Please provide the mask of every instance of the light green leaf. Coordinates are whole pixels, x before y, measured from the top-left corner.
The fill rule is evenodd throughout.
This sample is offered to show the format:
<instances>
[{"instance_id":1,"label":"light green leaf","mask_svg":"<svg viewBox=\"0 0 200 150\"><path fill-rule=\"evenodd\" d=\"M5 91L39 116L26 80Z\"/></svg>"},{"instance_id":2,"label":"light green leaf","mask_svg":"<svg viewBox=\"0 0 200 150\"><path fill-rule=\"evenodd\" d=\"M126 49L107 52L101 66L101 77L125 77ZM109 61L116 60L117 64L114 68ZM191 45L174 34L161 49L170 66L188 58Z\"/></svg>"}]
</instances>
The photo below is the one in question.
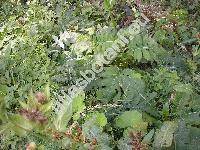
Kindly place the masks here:
<instances>
[{"instance_id":1,"label":"light green leaf","mask_svg":"<svg viewBox=\"0 0 200 150\"><path fill-rule=\"evenodd\" d=\"M163 107L162 112L164 118L167 118L169 115L169 104L170 103L166 102Z\"/></svg>"},{"instance_id":2,"label":"light green leaf","mask_svg":"<svg viewBox=\"0 0 200 150\"><path fill-rule=\"evenodd\" d=\"M6 95L7 90L7 86L5 85L0 85L0 104L4 99L4 98Z\"/></svg>"},{"instance_id":3,"label":"light green leaf","mask_svg":"<svg viewBox=\"0 0 200 150\"><path fill-rule=\"evenodd\" d=\"M25 136L27 132L27 131L20 127L13 125L12 128L15 133L19 136Z\"/></svg>"},{"instance_id":4,"label":"light green leaf","mask_svg":"<svg viewBox=\"0 0 200 150\"><path fill-rule=\"evenodd\" d=\"M139 63L142 58L142 53L141 49L137 48L139 49L134 50L134 57Z\"/></svg>"},{"instance_id":5,"label":"light green leaf","mask_svg":"<svg viewBox=\"0 0 200 150\"><path fill-rule=\"evenodd\" d=\"M0 97L3 96L5 96L7 91L7 86L5 85L0 85Z\"/></svg>"},{"instance_id":6,"label":"light green leaf","mask_svg":"<svg viewBox=\"0 0 200 150\"><path fill-rule=\"evenodd\" d=\"M72 108L73 112L83 111L85 107L84 101L85 97L85 93L82 91L81 93L76 96L73 100Z\"/></svg>"},{"instance_id":7,"label":"light green leaf","mask_svg":"<svg viewBox=\"0 0 200 150\"><path fill-rule=\"evenodd\" d=\"M32 130L33 126L30 121L26 119L22 116L17 114L13 115L10 115L9 118L12 123L16 126L22 128L24 130L28 130L28 131Z\"/></svg>"},{"instance_id":8,"label":"light green leaf","mask_svg":"<svg viewBox=\"0 0 200 150\"><path fill-rule=\"evenodd\" d=\"M20 100L19 101L19 102L21 106L21 107L25 109L25 108L29 108L29 105L27 103L23 102Z\"/></svg>"},{"instance_id":9,"label":"light green leaf","mask_svg":"<svg viewBox=\"0 0 200 150\"><path fill-rule=\"evenodd\" d=\"M50 98L50 90L49 83L48 83L45 88L44 93L48 101Z\"/></svg>"},{"instance_id":10,"label":"light green leaf","mask_svg":"<svg viewBox=\"0 0 200 150\"><path fill-rule=\"evenodd\" d=\"M32 89L31 88L29 95L27 103L28 107L29 108L34 109L32 108L36 109L37 107L37 102L36 102L34 94Z\"/></svg>"},{"instance_id":11,"label":"light green leaf","mask_svg":"<svg viewBox=\"0 0 200 150\"><path fill-rule=\"evenodd\" d=\"M97 123L100 127L104 127L107 123L107 119L104 114L105 113L97 113L96 116L96 121Z\"/></svg>"},{"instance_id":12,"label":"light green leaf","mask_svg":"<svg viewBox=\"0 0 200 150\"><path fill-rule=\"evenodd\" d=\"M134 123L133 124L132 128L136 131L146 132L148 124L147 122L141 121L142 122Z\"/></svg>"},{"instance_id":13,"label":"light green leaf","mask_svg":"<svg viewBox=\"0 0 200 150\"><path fill-rule=\"evenodd\" d=\"M106 118L104 113L95 112L91 114L90 114L87 120L93 120L94 124L98 126L99 127L104 127L107 123L107 118Z\"/></svg>"},{"instance_id":14,"label":"light green leaf","mask_svg":"<svg viewBox=\"0 0 200 150\"><path fill-rule=\"evenodd\" d=\"M131 127L138 124L139 123L143 122L142 118L142 114L139 112L135 110L133 111L127 111L125 112L116 119L116 125L121 128L124 128Z\"/></svg>"},{"instance_id":15,"label":"light green leaf","mask_svg":"<svg viewBox=\"0 0 200 150\"><path fill-rule=\"evenodd\" d=\"M83 91L79 93L73 100L72 106L72 110L74 114L73 113L73 118L74 120L78 120L80 117L80 113L84 111L85 107L84 98L85 100L85 94Z\"/></svg>"},{"instance_id":16,"label":"light green leaf","mask_svg":"<svg viewBox=\"0 0 200 150\"><path fill-rule=\"evenodd\" d=\"M10 129L12 129L13 125L11 122L7 122L9 123L1 124L0 127L0 134L2 134L5 133L3 134L9 133Z\"/></svg>"},{"instance_id":17,"label":"light green leaf","mask_svg":"<svg viewBox=\"0 0 200 150\"><path fill-rule=\"evenodd\" d=\"M115 1L116 0L104 0L104 7L106 11L107 9L107 11L111 9L112 9L113 5L114 7Z\"/></svg>"},{"instance_id":18,"label":"light green leaf","mask_svg":"<svg viewBox=\"0 0 200 150\"><path fill-rule=\"evenodd\" d=\"M142 141L143 143L150 144L154 135L155 131L153 128L147 135L145 135Z\"/></svg>"},{"instance_id":19,"label":"light green leaf","mask_svg":"<svg viewBox=\"0 0 200 150\"><path fill-rule=\"evenodd\" d=\"M44 104L39 107L39 110L44 113L48 112L52 107L53 105L53 101L49 101L48 103Z\"/></svg>"},{"instance_id":20,"label":"light green leaf","mask_svg":"<svg viewBox=\"0 0 200 150\"><path fill-rule=\"evenodd\" d=\"M167 121L165 122L164 122L160 130L156 131L156 133L154 141L154 145L156 148L169 147L171 146L173 139L173 135L178 126L176 122L171 121Z\"/></svg>"},{"instance_id":21,"label":"light green leaf","mask_svg":"<svg viewBox=\"0 0 200 150\"><path fill-rule=\"evenodd\" d=\"M174 88L177 92L190 93L190 94L193 93L192 86L189 84L177 84L179 85L175 85Z\"/></svg>"},{"instance_id":22,"label":"light green leaf","mask_svg":"<svg viewBox=\"0 0 200 150\"><path fill-rule=\"evenodd\" d=\"M62 105L61 105L60 109L57 113L57 116L54 121L54 125L56 129L56 130L61 131L61 132L66 131L67 125L72 116L73 112L72 114L72 103L69 99L65 98Z\"/></svg>"},{"instance_id":23,"label":"light green leaf","mask_svg":"<svg viewBox=\"0 0 200 150\"><path fill-rule=\"evenodd\" d=\"M149 61L151 58L149 51L145 49L142 50L144 58Z\"/></svg>"}]
</instances>

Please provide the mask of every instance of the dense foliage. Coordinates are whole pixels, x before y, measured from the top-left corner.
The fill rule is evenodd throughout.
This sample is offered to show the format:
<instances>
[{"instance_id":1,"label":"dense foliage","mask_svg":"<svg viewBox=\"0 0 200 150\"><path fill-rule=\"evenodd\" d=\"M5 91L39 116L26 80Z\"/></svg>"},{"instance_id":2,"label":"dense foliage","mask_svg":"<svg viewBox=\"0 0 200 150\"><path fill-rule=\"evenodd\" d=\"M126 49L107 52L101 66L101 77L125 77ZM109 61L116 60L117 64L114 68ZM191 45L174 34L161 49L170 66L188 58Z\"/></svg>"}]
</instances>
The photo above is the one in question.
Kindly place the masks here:
<instances>
[{"instance_id":1,"label":"dense foliage","mask_svg":"<svg viewBox=\"0 0 200 150\"><path fill-rule=\"evenodd\" d=\"M182 150L200 150L200 14L200 0L163 0L159 1L121 0L33 0L1 0L0 5L0 149L5 150L58 150L62 149L71 150L108 150L112 149L121 150L173 149ZM119 31L126 36L135 35L126 45L120 47L120 51L114 60L109 63L103 65L104 70L96 75L94 79L77 95L70 101L66 94L68 90L76 81L82 77L81 72L92 68L92 63L103 58L99 57L107 51L118 38ZM127 28L131 27L137 27L136 32ZM145 26L138 26L138 22L144 22Z\"/></svg>"}]
</instances>

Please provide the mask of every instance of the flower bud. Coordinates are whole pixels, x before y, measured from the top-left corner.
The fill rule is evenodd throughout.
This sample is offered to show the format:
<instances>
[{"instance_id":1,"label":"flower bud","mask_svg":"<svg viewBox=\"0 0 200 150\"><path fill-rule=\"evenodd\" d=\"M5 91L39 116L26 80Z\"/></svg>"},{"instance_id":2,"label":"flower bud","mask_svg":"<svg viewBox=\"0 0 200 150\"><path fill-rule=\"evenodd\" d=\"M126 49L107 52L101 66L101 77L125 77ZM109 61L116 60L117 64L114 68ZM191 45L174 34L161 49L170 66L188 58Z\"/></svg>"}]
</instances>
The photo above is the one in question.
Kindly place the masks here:
<instances>
[{"instance_id":1,"label":"flower bud","mask_svg":"<svg viewBox=\"0 0 200 150\"><path fill-rule=\"evenodd\" d=\"M36 144L33 142L32 142L28 144L26 148L26 150L36 150Z\"/></svg>"},{"instance_id":2,"label":"flower bud","mask_svg":"<svg viewBox=\"0 0 200 150\"><path fill-rule=\"evenodd\" d=\"M37 102L43 104L46 102L46 98L45 94L41 92L37 92L35 95Z\"/></svg>"}]
</instances>

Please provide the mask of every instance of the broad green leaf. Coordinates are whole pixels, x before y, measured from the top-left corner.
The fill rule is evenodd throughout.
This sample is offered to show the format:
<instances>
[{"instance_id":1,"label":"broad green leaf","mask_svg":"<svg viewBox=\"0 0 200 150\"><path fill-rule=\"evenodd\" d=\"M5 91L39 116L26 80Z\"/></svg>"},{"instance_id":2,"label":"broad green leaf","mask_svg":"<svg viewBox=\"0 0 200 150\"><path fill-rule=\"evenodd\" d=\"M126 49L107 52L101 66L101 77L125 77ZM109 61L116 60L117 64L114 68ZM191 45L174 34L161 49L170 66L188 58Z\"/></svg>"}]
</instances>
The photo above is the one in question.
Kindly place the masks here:
<instances>
[{"instance_id":1,"label":"broad green leaf","mask_svg":"<svg viewBox=\"0 0 200 150\"><path fill-rule=\"evenodd\" d=\"M5 85L1 85L0 83L0 97L3 96L5 96L7 92L7 86Z\"/></svg>"},{"instance_id":2,"label":"broad green leaf","mask_svg":"<svg viewBox=\"0 0 200 150\"><path fill-rule=\"evenodd\" d=\"M5 85L1 85L0 83L0 120L4 120L5 122L6 118L6 111L7 113L6 107L6 103L4 99L6 95L7 90L7 86Z\"/></svg>"},{"instance_id":3,"label":"broad green leaf","mask_svg":"<svg viewBox=\"0 0 200 150\"><path fill-rule=\"evenodd\" d=\"M191 124L198 126L200 125L200 110L199 112L195 112L185 115L184 118L185 122Z\"/></svg>"},{"instance_id":4,"label":"broad green leaf","mask_svg":"<svg viewBox=\"0 0 200 150\"><path fill-rule=\"evenodd\" d=\"M177 84L179 85L175 85L174 88L177 92L189 93L189 94L193 93L192 86L189 84Z\"/></svg>"},{"instance_id":5,"label":"broad green leaf","mask_svg":"<svg viewBox=\"0 0 200 150\"><path fill-rule=\"evenodd\" d=\"M169 106L168 102L164 104L162 111L163 117L166 118L169 116Z\"/></svg>"},{"instance_id":6,"label":"broad green leaf","mask_svg":"<svg viewBox=\"0 0 200 150\"><path fill-rule=\"evenodd\" d=\"M51 109L53 105L53 101L49 101L48 103L40 105L39 110L44 113L48 112L50 109L51 111Z\"/></svg>"},{"instance_id":7,"label":"broad green leaf","mask_svg":"<svg viewBox=\"0 0 200 150\"><path fill-rule=\"evenodd\" d=\"M3 121L7 121L7 112L5 102L1 102L0 105L0 120Z\"/></svg>"},{"instance_id":8,"label":"broad green leaf","mask_svg":"<svg viewBox=\"0 0 200 150\"><path fill-rule=\"evenodd\" d=\"M150 59L151 61L151 57L149 51L145 49L142 50L143 56L144 58L149 61Z\"/></svg>"},{"instance_id":9,"label":"broad green leaf","mask_svg":"<svg viewBox=\"0 0 200 150\"><path fill-rule=\"evenodd\" d=\"M48 101L49 99L50 101L50 91L49 82L45 87L44 93Z\"/></svg>"},{"instance_id":10,"label":"broad green leaf","mask_svg":"<svg viewBox=\"0 0 200 150\"><path fill-rule=\"evenodd\" d=\"M36 102L34 94L32 89L31 89L29 94L27 104L29 109L30 107L32 110L32 108L36 109L37 107L37 102Z\"/></svg>"},{"instance_id":11,"label":"broad green leaf","mask_svg":"<svg viewBox=\"0 0 200 150\"><path fill-rule=\"evenodd\" d=\"M13 125L12 130L19 136L25 136L27 132L27 131L22 128L15 125Z\"/></svg>"},{"instance_id":12,"label":"broad green leaf","mask_svg":"<svg viewBox=\"0 0 200 150\"><path fill-rule=\"evenodd\" d=\"M99 113L95 114L96 116L96 120L97 124L101 127L104 127L107 123L107 119L104 114L105 113Z\"/></svg>"},{"instance_id":13,"label":"broad green leaf","mask_svg":"<svg viewBox=\"0 0 200 150\"><path fill-rule=\"evenodd\" d=\"M0 83L0 103L3 101L5 96L6 96L7 90L7 86L5 85L1 85Z\"/></svg>"},{"instance_id":14,"label":"broad green leaf","mask_svg":"<svg viewBox=\"0 0 200 150\"><path fill-rule=\"evenodd\" d=\"M94 138L96 139L98 144L98 148L96 149L102 149L102 150L104 149L109 150L110 148L109 149L110 142L110 138L107 134L103 132L103 128L102 127L100 127L105 125L105 119L107 123L107 119L106 119L104 114L102 113L94 112L96 113L91 114L91 116L89 116L89 117L82 126L82 130L84 135L86 136L88 140L93 140ZM101 122L98 126L97 119L98 117L101 118L100 121ZM103 119L104 121L102 121ZM100 125L101 123L101 126Z\"/></svg>"},{"instance_id":15,"label":"broad green leaf","mask_svg":"<svg viewBox=\"0 0 200 150\"><path fill-rule=\"evenodd\" d=\"M28 131L32 130L33 126L30 122L30 121L26 119L22 116L20 115L16 114L14 115L10 115L9 118L12 123L18 127L19 127L27 131L28 129Z\"/></svg>"},{"instance_id":16,"label":"broad green leaf","mask_svg":"<svg viewBox=\"0 0 200 150\"><path fill-rule=\"evenodd\" d=\"M132 103L132 104L136 105L138 104L140 100L145 100L145 96L142 96L146 93L144 93L145 89L145 84L143 80L138 78L133 77L132 75L132 71L130 69L128 74L128 71L123 71L122 75L120 76L119 85L120 85L122 89L124 94L123 95L123 100L126 101L130 101L131 99Z\"/></svg>"},{"instance_id":17,"label":"broad green leaf","mask_svg":"<svg viewBox=\"0 0 200 150\"><path fill-rule=\"evenodd\" d=\"M107 118L106 118L104 113L95 112L89 115L87 120L93 120L94 124L98 126L99 127L104 127L107 123Z\"/></svg>"},{"instance_id":18,"label":"broad green leaf","mask_svg":"<svg viewBox=\"0 0 200 150\"><path fill-rule=\"evenodd\" d=\"M116 121L116 125L121 128L124 128L131 127L138 124L139 123L143 122L142 118L142 114L139 112L135 110L133 111L127 111L123 113L118 117L117 117Z\"/></svg>"},{"instance_id":19,"label":"broad green leaf","mask_svg":"<svg viewBox=\"0 0 200 150\"><path fill-rule=\"evenodd\" d=\"M107 9L107 11L111 9L112 9L113 5L115 4L115 0L104 0L104 7L106 11Z\"/></svg>"},{"instance_id":20,"label":"broad green leaf","mask_svg":"<svg viewBox=\"0 0 200 150\"><path fill-rule=\"evenodd\" d=\"M179 124L178 130L176 130L176 132L174 136L175 137L174 141L175 139L175 145L176 149L184 150L191 149L189 150L194 150L198 149L199 142L200 136L200 129L196 127L190 127L185 125L187 124L183 121L182 120Z\"/></svg>"},{"instance_id":21,"label":"broad green leaf","mask_svg":"<svg viewBox=\"0 0 200 150\"><path fill-rule=\"evenodd\" d=\"M8 122L8 123L1 125L0 126L0 134L9 134L13 131L19 136L25 136L27 132L27 131L22 128L18 126L16 126L16 124L11 123L13 122Z\"/></svg>"},{"instance_id":22,"label":"broad green leaf","mask_svg":"<svg viewBox=\"0 0 200 150\"><path fill-rule=\"evenodd\" d=\"M142 141L143 143L150 144L153 138L155 131L153 128L149 133L145 135Z\"/></svg>"},{"instance_id":23,"label":"broad green leaf","mask_svg":"<svg viewBox=\"0 0 200 150\"><path fill-rule=\"evenodd\" d=\"M24 102L23 103L20 99L19 102L21 106L21 107L25 109L26 108L30 108L28 104Z\"/></svg>"},{"instance_id":24,"label":"broad green leaf","mask_svg":"<svg viewBox=\"0 0 200 150\"><path fill-rule=\"evenodd\" d=\"M79 93L73 100L72 106L72 110L74 114L73 113L73 118L74 120L78 120L80 117L80 113L84 111L85 107L84 101L85 97L85 93L83 91Z\"/></svg>"},{"instance_id":25,"label":"broad green leaf","mask_svg":"<svg viewBox=\"0 0 200 150\"><path fill-rule=\"evenodd\" d=\"M82 90L82 92L76 96L73 100L72 108L73 112L79 112L84 110L85 108L84 100L85 98L85 94Z\"/></svg>"},{"instance_id":26,"label":"broad green leaf","mask_svg":"<svg viewBox=\"0 0 200 150\"><path fill-rule=\"evenodd\" d=\"M57 116L54 121L54 123L56 130L61 131L66 131L67 125L72 116L72 103L66 100L65 100L62 105L59 111L58 110Z\"/></svg>"},{"instance_id":27,"label":"broad green leaf","mask_svg":"<svg viewBox=\"0 0 200 150\"><path fill-rule=\"evenodd\" d=\"M172 145L173 137L173 135L178 126L179 125L175 122L171 121L168 121L164 122L160 130L157 130L156 133L154 140L154 145L156 148L169 147Z\"/></svg>"},{"instance_id":28,"label":"broad green leaf","mask_svg":"<svg viewBox=\"0 0 200 150\"><path fill-rule=\"evenodd\" d=\"M73 120L76 121L81 117L80 113L82 112L75 112L73 115Z\"/></svg>"},{"instance_id":29,"label":"broad green leaf","mask_svg":"<svg viewBox=\"0 0 200 150\"><path fill-rule=\"evenodd\" d=\"M10 122L3 124L0 125L0 134L9 134L10 130L11 128L12 130L13 124Z\"/></svg>"},{"instance_id":30,"label":"broad green leaf","mask_svg":"<svg viewBox=\"0 0 200 150\"><path fill-rule=\"evenodd\" d=\"M45 146L43 145L39 145L41 146L37 147L38 150L46 150Z\"/></svg>"},{"instance_id":31,"label":"broad green leaf","mask_svg":"<svg viewBox=\"0 0 200 150\"><path fill-rule=\"evenodd\" d=\"M141 121L142 122L134 123L133 124L132 128L136 131L146 132L148 124L147 122Z\"/></svg>"},{"instance_id":32,"label":"broad green leaf","mask_svg":"<svg viewBox=\"0 0 200 150\"><path fill-rule=\"evenodd\" d=\"M137 48L139 49L135 49L134 52L134 57L139 63L141 61L142 57L142 53L141 49Z\"/></svg>"},{"instance_id":33,"label":"broad green leaf","mask_svg":"<svg viewBox=\"0 0 200 150\"><path fill-rule=\"evenodd\" d=\"M96 93L97 97L97 99L104 100L104 101L117 100L121 99L125 101L127 100L129 101L134 99L133 103L137 104L138 102L139 101L145 97L141 97L144 95L145 85L144 81L141 79L141 75L135 72L134 70L130 69L124 69L123 71L119 72L119 69L115 67L109 67L109 70L107 67L105 73L102 73L102 79L98 79L97 82L98 89Z\"/></svg>"}]
</instances>

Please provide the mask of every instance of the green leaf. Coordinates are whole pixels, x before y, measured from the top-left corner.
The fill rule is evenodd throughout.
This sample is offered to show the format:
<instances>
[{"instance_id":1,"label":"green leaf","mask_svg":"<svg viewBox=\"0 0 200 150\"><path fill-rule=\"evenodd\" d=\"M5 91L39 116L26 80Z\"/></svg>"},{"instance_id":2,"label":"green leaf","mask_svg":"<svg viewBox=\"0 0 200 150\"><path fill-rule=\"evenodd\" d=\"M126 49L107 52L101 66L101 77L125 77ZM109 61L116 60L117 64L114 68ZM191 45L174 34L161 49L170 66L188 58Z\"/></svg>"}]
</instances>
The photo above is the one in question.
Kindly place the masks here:
<instances>
[{"instance_id":1,"label":"green leaf","mask_svg":"<svg viewBox=\"0 0 200 150\"><path fill-rule=\"evenodd\" d=\"M186 123L192 124L198 126L200 125L200 111L196 112L190 113L184 116L184 119ZM198 106L199 108L199 105Z\"/></svg>"},{"instance_id":2,"label":"green leaf","mask_svg":"<svg viewBox=\"0 0 200 150\"><path fill-rule=\"evenodd\" d=\"M1 85L0 83L0 103L3 101L5 96L6 96L7 90L7 86L5 85Z\"/></svg>"},{"instance_id":3,"label":"green leaf","mask_svg":"<svg viewBox=\"0 0 200 150\"><path fill-rule=\"evenodd\" d=\"M164 118L167 118L169 115L169 104L170 103L166 102L163 107L162 112Z\"/></svg>"},{"instance_id":4,"label":"green leaf","mask_svg":"<svg viewBox=\"0 0 200 150\"><path fill-rule=\"evenodd\" d=\"M155 131L153 128L147 135L145 135L142 141L143 143L150 144L153 138Z\"/></svg>"},{"instance_id":5,"label":"green leaf","mask_svg":"<svg viewBox=\"0 0 200 150\"><path fill-rule=\"evenodd\" d=\"M62 132L66 131L67 125L72 116L73 112L72 111L72 104L71 100L70 100L66 98L65 98L60 108L57 113L57 115L54 121L54 125L56 129L57 130Z\"/></svg>"},{"instance_id":6,"label":"green leaf","mask_svg":"<svg viewBox=\"0 0 200 150\"><path fill-rule=\"evenodd\" d=\"M175 122L171 121L168 121L164 122L160 130L156 131L156 133L154 141L154 145L156 148L169 147L172 145L173 137L173 135L178 126L179 125Z\"/></svg>"},{"instance_id":7,"label":"green leaf","mask_svg":"<svg viewBox=\"0 0 200 150\"><path fill-rule=\"evenodd\" d=\"M133 111L127 111L121 114L116 120L116 125L121 128L124 128L131 127L138 124L139 123L143 122L142 115L141 113L135 110Z\"/></svg>"},{"instance_id":8,"label":"green leaf","mask_svg":"<svg viewBox=\"0 0 200 150\"><path fill-rule=\"evenodd\" d=\"M17 101L20 103L21 107L25 109L25 108L29 108L29 105L26 103L21 101L21 100Z\"/></svg>"},{"instance_id":9,"label":"green leaf","mask_svg":"<svg viewBox=\"0 0 200 150\"><path fill-rule=\"evenodd\" d=\"M5 85L1 85L0 83L0 97L3 96L5 96L7 92L7 86Z\"/></svg>"},{"instance_id":10,"label":"green leaf","mask_svg":"<svg viewBox=\"0 0 200 150\"><path fill-rule=\"evenodd\" d=\"M110 141L111 140L109 136L109 135L103 132L103 128L100 126L105 126L105 120L107 123L107 119L106 119L104 114L102 113L94 112L96 113L91 114L91 116L89 116L89 117L82 126L82 129L83 133L88 140L93 141L91 140L96 139L98 144L98 148L96 149L102 149L102 150L104 149L109 150L110 148L109 149Z\"/></svg>"},{"instance_id":11,"label":"green leaf","mask_svg":"<svg viewBox=\"0 0 200 150\"><path fill-rule=\"evenodd\" d=\"M112 9L113 5L114 7L115 1L116 0L104 0L104 7L106 11L107 9L107 11L111 9Z\"/></svg>"},{"instance_id":12,"label":"green leaf","mask_svg":"<svg viewBox=\"0 0 200 150\"><path fill-rule=\"evenodd\" d=\"M104 113L95 112L91 114L90 114L87 120L93 120L94 124L98 126L99 127L104 127L107 123L107 118L106 118Z\"/></svg>"},{"instance_id":13,"label":"green leaf","mask_svg":"<svg viewBox=\"0 0 200 150\"><path fill-rule=\"evenodd\" d=\"M126 74L123 72L124 75L121 76L121 82L118 83L121 84L121 88L122 88L124 93L123 98L123 99L128 101L133 100L132 103L137 104L138 104L138 102L142 99L143 101L145 97L142 95L144 95L145 85L144 81L141 79L135 78L129 75L132 75L130 74ZM128 75L130 76L127 76Z\"/></svg>"},{"instance_id":14,"label":"green leaf","mask_svg":"<svg viewBox=\"0 0 200 150\"><path fill-rule=\"evenodd\" d=\"M51 109L53 105L53 101L49 101L48 103L40 105L39 110L44 113L48 112L50 109L51 111Z\"/></svg>"},{"instance_id":15,"label":"green leaf","mask_svg":"<svg viewBox=\"0 0 200 150\"><path fill-rule=\"evenodd\" d=\"M73 113L73 118L74 120L78 120L80 117L80 113L84 111L85 107L84 98L85 100L85 94L83 91L79 93L73 100L72 106L72 110L74 114Z\"/></svg>"},{"instance_id":16,"label":"green leaf","mask_svg":"<svg viewBox=\"0 0 200 150\"><path fill-rule=\"evenodd\" d=\"M73 100L72 108L73 112L79 112L84 110L85 108L84 100L85 98L85 94L82 90L82 92L76 96Z\"/></svg>"},{"instance_id":17,"label":"green leaf","mask_svg":"<svg viewBox=\"0 0 200 150\"><path fill-rule=\"evenodd\" d=\"M142 57L142 53L141 49L137 48L138 49L134 50L134 57L139 63L141 61Z\"/></svg>"},{"instance_id":18,"label":"green leaf","mask_svg":"<svg viewBox=\"0 0 200 150\"><path fill-rule=\"evenodd\" d=\"M198 144L196 143L199 143L200 135L200 129L196 127L187 126L185 122L184 121L180 121L179 124L178 128L175 133L174 136L175 140L174 138L176 145L175 143L175 148L179 150L179 149L182 150L186 150L191 149L189 150L197 149Z\"/></svg>"},{"instance_id":19,"label":"green leaf","mask_svg":"<svg viewBox=\"0 0 200 150\"><path fill-rule=\"evenodd\" d=\"M27 132L27 131L20 127L13 125L12 128L15 133L19 136L25 136Z\"/></svg>"},{"instance_id":20,"label":"green leaf","mask_svg":"<svg viewBox=\"0 0 200 150\"><path fill-rule=\"evenodd\" d=\"M142 50L143 56L147 61L151 60L151 57L149 51L145 49Z\"/></svg>"},{"instance_id":21,"label":"green leaf","mask_svg":"<svg viewBox=\"0 0 200 150\"><path fill-rule=\"evenodd\" d=\"M177 84L179 85L175 85L174 88L177 92L188 93L190 94L193 93L192 86L189 84Z\"/></svg>"},{"instance_id":22,"label":"green leaf","mask_svg":"<svg viewBox=\"0 0 200 150\"><path fill-rule=\"evenodd\" d=\"M12 130L13 124L10 122L3 124L0 125L0 134L9 134L10 130L11 128Z\"/></svg>"},{"instance_id":23,"label":"green leaf","mask_svg":"<svg viewBox=\"0 0 200 150\"><path fill-rule=\"evenodd\" d=\"M23 117L23 116L16 114L14 115L10 115L9 118L12 123L18 127L22 128L22 129L27 131L28 130L29 131L33 129L33 126L31 122Z\"/></svg>"},{"instance_id":24,"label":"green leaf","mask_svg":"<svg viewBox=\"0 0 200 150\"><path fill-rule=\"evenodd\" d=\"M50 91L49 82L45 87L44 93L48 101L50 98Z\"/></svg>"},{"instance_id":25,"label":"green leaf","mask_svg":"<svg viewBox=\"0 0 200 150\"><path fill-rule=\"evenodd\" d=\"M137 123L133 123L133 124L132 128L136 131L140 131L145 133L147 129L148 123L143 121Z\"/></svg>"},{"instance_id":26,"label":"green leaf","mask_svg":"<svg viewBox=\"0 0 200 150\"><path fill-rule=\"evenodd\" d=\"M2 121L6 121L7 119L7 112L5 102L1 102L0 105L0 120Z\"/></svg>"},{"instance_id":27,"label":"green leaf","mask_svg":"<svg viewBox=\"0 0 200 150\"><path fill-rule=\"evenodd\" d=\"M35 96L32 89L31 88L29 95L27 103L28 107L29 108L34 109L32 108L36 109L37 107L37 103L35 99Z\"/></svg>"},{"instance_id":28,"label":"green leaf","mask_svg":"<svg viewBox=\"0 0 200 150\"><path fill-rule=\"evenodd\" d=\"M95 114L96 116L96 122L100 127L104 127L107 123L107 119L104 114L105 113L99 113Z\"/></svg>"},{"instance_id":29,"label":"green leaf","mask_svg":"<svg viewBox=\"0 0 200 150\"><path fill-rule=\"evenodd\" d=\"M15 123L14 125L12 122L8 122L8 123L1 125L0 126L0 134L6 134L4 135L9 134L14 131L16 135L17 134L18 136L22 136L26 135L27 131L22 128L18 126L17 127Z\"/></svg>"}]
</instances>

